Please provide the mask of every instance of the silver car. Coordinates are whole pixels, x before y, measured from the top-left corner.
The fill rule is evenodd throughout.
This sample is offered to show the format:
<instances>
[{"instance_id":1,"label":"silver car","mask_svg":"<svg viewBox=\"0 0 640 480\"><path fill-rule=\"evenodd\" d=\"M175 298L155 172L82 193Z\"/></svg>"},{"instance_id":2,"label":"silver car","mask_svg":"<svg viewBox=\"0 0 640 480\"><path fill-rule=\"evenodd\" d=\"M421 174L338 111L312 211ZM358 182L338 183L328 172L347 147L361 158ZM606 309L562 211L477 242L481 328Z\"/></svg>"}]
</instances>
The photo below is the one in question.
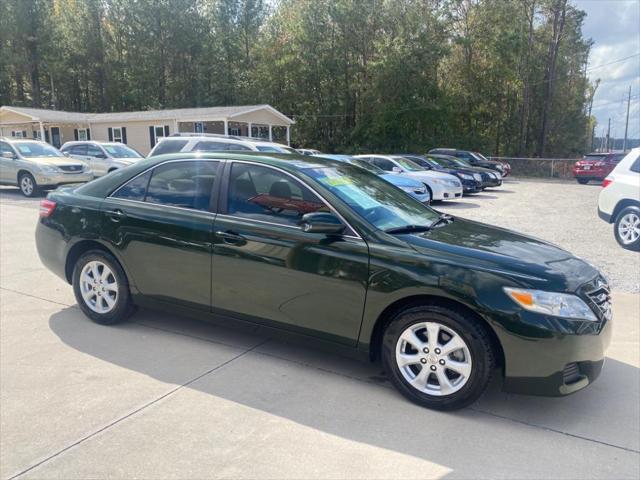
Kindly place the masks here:
<instances>
[{"instance_id":1,"label":"silver car","mask_svg":"<svg viewBox=\"0 0 640 480\"><path fill-rule=\"evenodd\" d=\"M135 162L144 158L140 153L124 144L117 142L74 141L64 143L61 149L62 153L72 158L85 162L91 169L97 178L118 169L128 166Z\"/></svg>"},{"instance_id":2,"label":"silver car","mask_svg":"<svg viewBox=\"0 0 640 480\"><path fill-rule=\"evenodd\" d=\"M6 138L0 137L0 184L18 186L23 195L30 197L37 195L40 189L55 188L60 185L86 182L93 179L93 173L89 167L81 162L67 158L56 148L44 142L35 140Z\"/></svg>"}]
</instances>

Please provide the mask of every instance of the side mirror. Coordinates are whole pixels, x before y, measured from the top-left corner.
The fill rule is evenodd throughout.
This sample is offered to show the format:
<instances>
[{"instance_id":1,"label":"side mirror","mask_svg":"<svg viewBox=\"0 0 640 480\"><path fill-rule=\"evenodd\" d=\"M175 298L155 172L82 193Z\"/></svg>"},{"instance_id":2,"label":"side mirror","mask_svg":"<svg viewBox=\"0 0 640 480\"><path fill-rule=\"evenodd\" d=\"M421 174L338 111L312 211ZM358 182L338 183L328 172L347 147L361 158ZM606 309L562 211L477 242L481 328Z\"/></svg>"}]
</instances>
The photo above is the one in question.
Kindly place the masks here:
<instances>
[{"instance_id":1,"label":"side mirror","mask_svg":"<svg viewBox=\"0 0 640 480\"><path fill-rule=\"evenodd\" d=\"M12 152L2 152L1 155L3 158L10 159L12 160L17 158L17 156Z\"/></svg>"},{"instance_id":2,"label":"side mirror","mask_svg":"<svg viewBox=\"0 0 640 480\"><path fill-rule=\"evenodd\" d=\"M106 159L107 157L104 153L100 153L95 156L95 158L102 159Z\"/></svg>"},{"instance_id":3,"label":"side mirror","mask_svg":"<svg viewBox=\"0 0 640 480\"><path fill-rule=\"evenodd\" d=\"M317 212L315 213L308 213L303 216L301 221L299 224L304 232L311 233L321 233L329 235L335 235L340 234L344 231L345 227L337 216L332 213Z\"/></svg>"},{"instance_id":4,"label":"side mirror","mask_svg":"<svg viewBox=\"0 0 640 480\"><path fill-rule=\"evenodd\" d=\"M403 170L399 167L395 166L392 168L392 172L395 173L402 173Z\"/></svg>"},{"instance_id":5,"label":"side mirror","mask_svg":"<svg viewBox=\"0 0 640 480\"><path fill-rule=\"evenodd\" d=\"M64 156L69 157L70 157L70 153L68 151L64 151L62 152Z\"/></svg>"}]
</instances>

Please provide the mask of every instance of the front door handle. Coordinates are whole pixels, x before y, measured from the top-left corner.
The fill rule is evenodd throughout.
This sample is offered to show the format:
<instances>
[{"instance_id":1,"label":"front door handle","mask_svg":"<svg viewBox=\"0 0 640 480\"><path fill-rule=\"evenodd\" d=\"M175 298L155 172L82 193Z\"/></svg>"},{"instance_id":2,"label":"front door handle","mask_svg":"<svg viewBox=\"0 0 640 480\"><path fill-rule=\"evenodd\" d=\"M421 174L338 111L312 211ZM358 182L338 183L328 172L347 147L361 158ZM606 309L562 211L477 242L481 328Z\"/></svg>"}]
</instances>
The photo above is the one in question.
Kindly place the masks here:
<instances>
[{"instance_id":1,"label":"front door handle","mask_svg":"<svg viewBox=\"0 0 640 480\"><path fill-rule=\"evenodd\" d=\"M242 236L232 231L216 231L215 234L222 239L222 241L226 244L234 245L239 246L244 245L247 243L246 239Z\"/></svg>"},{"instance_id":2,"label":"front door handle","mask_svg":"<svg viewBox=\"0 0 640 480\"><path fill-rule=\"evenodd\" d=\"M120 222L126 215L122 210L118 209L111 210L113 211L108 212L108 216L109 216L112 222Z\"/></svg>"}]
</instances>

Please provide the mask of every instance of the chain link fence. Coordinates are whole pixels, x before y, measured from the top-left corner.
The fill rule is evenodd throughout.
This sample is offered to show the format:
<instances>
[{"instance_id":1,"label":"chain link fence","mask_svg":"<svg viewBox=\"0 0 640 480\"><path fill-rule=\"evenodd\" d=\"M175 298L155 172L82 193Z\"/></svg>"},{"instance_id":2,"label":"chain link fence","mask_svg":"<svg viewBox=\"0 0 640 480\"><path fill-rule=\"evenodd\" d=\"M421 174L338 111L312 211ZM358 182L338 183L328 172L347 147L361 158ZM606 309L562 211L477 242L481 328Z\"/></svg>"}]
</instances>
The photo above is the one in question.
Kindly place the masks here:
<instances>
[{"instance_id":1,"label":"chain link fence","mask_svg":"<svg viewBox=\"0 0 640 480\"><path fill-rule=\"evenodd\" d=\"M490 159L508 163L512 166L511 175L518 177L533 177L546 178L573 179L572 169L574 164L578 159L548 158L534 158L512 157L487 157Z\"/></svg>"}]
</instances>

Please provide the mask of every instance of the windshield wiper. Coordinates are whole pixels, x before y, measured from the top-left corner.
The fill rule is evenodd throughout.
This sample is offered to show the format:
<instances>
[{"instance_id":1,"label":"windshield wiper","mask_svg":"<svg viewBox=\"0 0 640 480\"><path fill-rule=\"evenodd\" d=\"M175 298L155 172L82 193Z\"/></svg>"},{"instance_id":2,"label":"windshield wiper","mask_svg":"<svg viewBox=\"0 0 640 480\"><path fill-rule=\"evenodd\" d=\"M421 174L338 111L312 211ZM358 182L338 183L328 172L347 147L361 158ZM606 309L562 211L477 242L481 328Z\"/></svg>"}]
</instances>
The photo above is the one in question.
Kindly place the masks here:
<instances>
[{"instance_id":1,"label":"windshield wiper","mask_svg":"<svg viewBox=\"0 0 640 480\"><path fill-rule=\"evenodd\" d=\"M429 228L433 228L441 224L448 224L454 221L454 217L450 215L446 214L441 214L430 226Z\"/></svg>"},{"instance_id":2,"label":"windshield wiper","mask_svg":"<svg viewBox=\"0 0 640 480\"><path fill-rule=\"evenodd\" d=\"M395 227L384 230L386 234L387 233L392 234L409 233L422 232L429 231L431 227L423 225L406 225L401 227Z\"/></svg>"}]
</instances>

